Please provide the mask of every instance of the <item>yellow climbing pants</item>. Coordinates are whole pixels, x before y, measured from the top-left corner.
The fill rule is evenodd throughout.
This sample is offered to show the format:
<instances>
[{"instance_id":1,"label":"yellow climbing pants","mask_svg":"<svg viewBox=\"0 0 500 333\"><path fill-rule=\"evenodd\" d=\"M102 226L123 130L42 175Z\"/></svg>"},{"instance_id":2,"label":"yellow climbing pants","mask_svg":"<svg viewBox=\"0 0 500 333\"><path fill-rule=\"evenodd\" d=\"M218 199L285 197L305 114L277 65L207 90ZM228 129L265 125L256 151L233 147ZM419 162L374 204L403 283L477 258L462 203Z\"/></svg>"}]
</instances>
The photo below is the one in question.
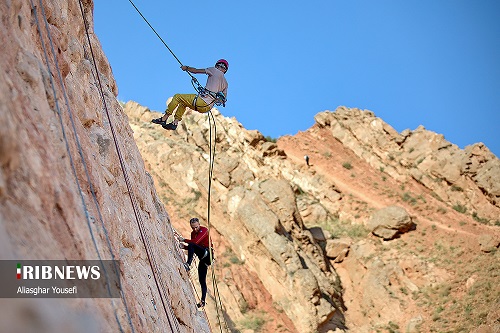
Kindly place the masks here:
<instances>
[{"instance_id":1,"label":"yellow climbing pants","mask_svg":"<svg viewBox=\"0 0 500 333\"><path fill-rule=\"evenodd\" d=\"M193 103L196 98L196 112L204 113L209 112L211 108L201 97L195 98L198 95L194 94L175 94L172 99L167 108L166 113L168 116L172 115L177 106L177 109L175 113L174 118L179 121L181 120L187 108L195 109Z\"/></svg>"}]
</instances>

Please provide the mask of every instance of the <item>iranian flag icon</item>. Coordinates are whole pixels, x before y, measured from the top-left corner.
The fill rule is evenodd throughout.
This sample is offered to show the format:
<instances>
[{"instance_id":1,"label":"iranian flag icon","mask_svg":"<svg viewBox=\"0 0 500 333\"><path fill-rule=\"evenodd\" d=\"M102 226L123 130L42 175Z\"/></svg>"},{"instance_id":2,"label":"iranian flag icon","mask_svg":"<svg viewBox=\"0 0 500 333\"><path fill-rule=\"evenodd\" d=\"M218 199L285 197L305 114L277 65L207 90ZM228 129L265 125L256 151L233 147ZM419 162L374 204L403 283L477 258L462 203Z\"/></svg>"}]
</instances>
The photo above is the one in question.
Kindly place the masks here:
<instances>
[{"instance_id":1,"label":"iranian flag icon","mask_svg":"<svg viewBox=\"0 0 500 333\"><path fill-rule=\"evenodd\" d=\"M21 279L21 264L19 263L17 263L17 279Z\"/></svg>"}]
</instances>

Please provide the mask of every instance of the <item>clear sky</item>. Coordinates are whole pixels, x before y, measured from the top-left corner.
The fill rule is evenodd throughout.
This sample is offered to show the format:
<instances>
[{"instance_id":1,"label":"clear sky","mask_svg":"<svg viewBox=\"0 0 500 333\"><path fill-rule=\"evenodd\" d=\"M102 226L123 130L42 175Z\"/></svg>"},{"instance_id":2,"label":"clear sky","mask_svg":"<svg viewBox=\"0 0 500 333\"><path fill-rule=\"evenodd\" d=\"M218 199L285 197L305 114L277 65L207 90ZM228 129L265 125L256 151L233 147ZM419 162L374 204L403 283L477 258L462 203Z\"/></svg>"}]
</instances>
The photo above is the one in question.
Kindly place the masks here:
<instances>
[{"instance_id":1,"label":"clear sky","mask_svg":"<svg viewBox=\"0 0 500 333\"><path fill-rule=\"evenodd\" d=\"M234 117L248 129L256 129L273 138L306 130L314 124L314 114L344 106L370 110L400 132L407 128L414 130L421 124L427 129L444 135L446 139L462 148L477 142L484 142L496 156L500 158L500 0L321 0L298 1L291 0L215 1L158 1L132 0L183 64L199 68L211 67L218 58L227 58L230 66L226 75L229 85L227 106L219 109L225 116ZM166 99L176 93L194 93L189 76L181 70L179 64L127 0L95 0L95 29L113 69L121 101L133 100L153 110L164 111ZM205 84L206 75L197 75L200 83Z\"/></svg>"}]
</instances>

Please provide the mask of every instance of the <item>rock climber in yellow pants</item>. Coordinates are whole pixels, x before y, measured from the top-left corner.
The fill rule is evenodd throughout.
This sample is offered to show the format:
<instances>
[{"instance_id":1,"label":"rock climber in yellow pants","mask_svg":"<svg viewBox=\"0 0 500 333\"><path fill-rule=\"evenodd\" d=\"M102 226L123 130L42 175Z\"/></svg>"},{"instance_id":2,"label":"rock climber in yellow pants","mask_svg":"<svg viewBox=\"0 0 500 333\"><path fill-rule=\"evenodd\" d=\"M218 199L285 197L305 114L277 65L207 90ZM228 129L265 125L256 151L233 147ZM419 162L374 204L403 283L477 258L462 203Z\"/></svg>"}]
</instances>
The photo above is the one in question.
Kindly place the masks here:
<instances>
[{"instance_id":1,"label":"rock climber in yellow pants","mask_svg":"<svg viewBox=\"0 0 500 333\"><path fill-rule=\"evenodd\" d=\"M216 62L215 67L211 67L204 69L199 69L187 66L181 66L181 70L196 74L207 74L208 76L207 82L203 91L198 94L175 94L170 102L164 115L160 118L153 119L152 122L159 125L168 130L176 130L178 123L182 118L185 112L188 107L198 112L203 113L209 112L216 100L216 93L222 93L226 100L228 85L224 75L228 69L228 63L225 59L221 59ZM172 123L165 123L174 112L177 107Z\"/></svg>"}]
</instances>

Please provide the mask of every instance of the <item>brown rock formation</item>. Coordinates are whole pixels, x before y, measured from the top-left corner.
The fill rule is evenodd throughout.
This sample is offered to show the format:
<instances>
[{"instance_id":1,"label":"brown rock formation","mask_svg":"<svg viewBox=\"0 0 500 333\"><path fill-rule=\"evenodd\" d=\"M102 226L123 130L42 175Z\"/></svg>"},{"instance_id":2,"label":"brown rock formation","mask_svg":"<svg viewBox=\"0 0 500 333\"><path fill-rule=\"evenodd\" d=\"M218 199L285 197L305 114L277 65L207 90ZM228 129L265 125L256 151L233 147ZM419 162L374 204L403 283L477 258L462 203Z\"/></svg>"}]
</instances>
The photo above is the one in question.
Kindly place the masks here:
<instances>
[{"instance_id":1,"label":"brown rock formation","mask_svg":"<svg viewBox=\"0 0 500 333\"><path fill-rule=\"evenodd\" d=\"M128 119L116 99L117 89L110 67L90 26L89 45L82 16L92 23L93 1L83 1L84 15L80 12L79 1L1 1L0 6L0 40L2 44L0 92L0 238L0 258L16 260L35 259L120 259L122 299L0 299L0 332L170 332L172 324L182 332L210 332L207 321L196 309L193 291L181 267L179 255L173 248L169 218L157 196L152 179L147 173L128 124ZM102 103L97 75L101 81L106 104ZM159 288L154 283L153 275L160 281ZM146 244L153 264L147 259ZM123 161L122 169L119 153Z\"/></svg>"},{"instance_id":2,"label":"brown rock formation","mask_svg":"<svg viewBox=\"0 0 500 333\"><path fill-rule=\"evenodd\" d=\"M224 118L214 109L219 130L216 141L217 151L214 168L217 173L214 179L212 198L216 216L211 223L229 244L238 258L245 262L245 269L259 277L263 286L272 296L272 302L291 319L299 332L312 332L321 326L328 325L333 318L341 322L342 316L338 282L326 261L321 248L315 241L311 233L304 225L296 203L295 195L292 186L280 176L277 166L268 165L265 160L269 158L284 160L275 144L270 145L261 136L242 128L236 121ZM155 132L153 125L143 123L158 115L130 101L125 107L148 167L161 187L170 210L193 211L200 216L205 216L208 178L208 123L202 114L187 115L176 133ZM186 207L187 199L194 204Z\"/></svg>"},{"instance_id":3,"label":"brown rock formation","mask_svg":"<svg viewBox=\"0 0 500 333\"><path fill-rule=\"evenodd\" d=\"M389 240L392 239L398 235L409 231L415 228L415 224L413 223L411 218L404 208L395 206L389 206L374 213L366 223L366 227L375 235L381 237L385 240Z\"/></svg>"},{"instance_id":4,"label":"brown rock formation","mask_svg":"<svg viewBox=\"0 0 500 333\"><path fill-rule=\"evenodd\" d=\"M425 331L436 324L426 308L420 308L412 295L421 295L434 286L460 285L460 278L465 270L454 271L468 262L478 269L479 262L493 260L487 254L480 254L485 232L499 233L498 229L475 221L474 215L458 212L422 184L401 170L393 177L382 168L375 169L366 161L338 141L328 127L316 126L294 137L279 138L277 145L286 155L263 155L269 146L261 134L245 130L235 119L224 118L214 109L218 131L212 195L212 226L222 236L218 244L236 257L217 268L218 276L224 276L230 292L222 298L238 300L232 304L226 303L227 313L238 329L244 329L244 318L258 316L258 310L263 309L277 319L280 327L294 331L278 313L286 314L300 332L318 331L325 332L349 329L355 332L367 332L397 325L414 331L421 328ZM131 122L135 137L148 168L157 182L160 195L170 210L183 219L194 214L202 216L206 213L209 133L206 116L195 113L186 115L177 132L167 132L149 122L159 115L130 101L125 107ZM245 271L260 282L263 295L269 294L272 302L266 297L255 300L245 285L237 282L236 271ZM387 242L371 236L370 217L391 234ZM451 266L438 260L458 257L453 252L464 251L460 256L464 261ZM269 317L263 316L263 331L273 331ZM241 312L241 304L253 304L248 313ZM311 166L307 167L303 159L304 153L311 157ZM436 249L446 252L436 259ZM387 127L381 123L374 131ZM376 137L376 132L363 134ZM172 221L177 226L179 218Z\"/></svg>"},{"instance_id":5,"label":"brown rock formation","mask_svg":"<svg viewBox=\"0 0 500 333\"><path fill-rule=\"evenodd\" d=\"M406 130L400 134L369 111L340 107L334 112L321 112L315 118L318 126L328 129L334 137L373 167L377 169L383 168L386 173L400 181L404 181L411 177L434 192L444 201L459 205L481 217L494 220L498 219L498 208L500 208L500 160L481 143L469 146L462 150L444 139L444 136L426 130L421 126L414 131Z\"/></svg>"},{"instance_id":6,"label":"brown rock formation","mask_svg":"<svg viewBox=\"0 0 500 333\"><path fill-rule=\"evenodd\" d=\"M224 118L214 109L217 124L215 169L211 192L211 231L216 250L215 276L224 306L224 315L233 331L295 332L382 331L464 331L496 329L498 313L499 229L499 160L480 143L462 150L422 127L398 133L371 112L342 107L333 112L318 113L315 125L309 130L268 143L259 131L247 131L234 119ZM209 130L205 115L187 115L176 132L167 132L149 122L158 115L132 102L127 104L125 114L116 99L117 89L110 67L92 30L92 1L83 1L83 16L78 2L50 1L8 1L0 3L2 49L0 91L0 259L119 259L122 297L115 299L0 299L0 332L23 332L210 332L207 318L195 308L196 299L172 235L172 224L185 235L189 231L185 223L193 214L206 220L208 192ZM416 230L385 240L375 237L365 227L371 217L391 206L402 207L416 224ZM213 300L217 290L210 288L207 312L210 323L217 325ZM83 18L89 23L89 45ZM310 156L310 167L305 166L303 155ZM387 225L387 216L380 224Z\"/></svg>"},{"instance_id":7,"label":"brown rock formation","mask_svg":"<svg viewBox=\"0 0 500 333\"><path fill-rule=\"evenodd\" d=\"M299 132L296 136L279 138L278 144L297 165L303 164L302 157L307 153L313 166L311 172L325 177L325 183L334 184L341 197L342 206L319 216L335 216L326 223L321 220L307 225L321 225L329 230L335 238L347 236L353 239L347 255L340 263L332 263L342 282L347 327L356 332L370 332L376 330L405 330L413 332L459 330L469 331L485 321L486 316L494 316L493 307L500 289L487 287L498 277L488 272L499 267L497 245L500 210L495 200L495 185L478 184L477 179L495 179L500 174L493 169L500 161L481 144L461 150L438 135L420 128L413 133L407 130L399 134L371 112L341 107L334 112L323 112L316 116L316 125L305 132ZM416 229L390 241L376 241L357 226L367 223L375 211L394 205L404 208L416 224ZM465 281L476 275L471 293L466 296L462 292ZM430 183L424 181L433 172L444 178ZM421 137L411 147L407 145L414 134ZM476 315L469 316L470 303L477 307ZM427 161L446 161L438 167L433 163L423 164ZM457 156L465 156L465 161L461 159L455 160ZM310 215L309 208L300 211ZM477 280L476 270L482 272Z\"/></svg>"}]
</instances>

